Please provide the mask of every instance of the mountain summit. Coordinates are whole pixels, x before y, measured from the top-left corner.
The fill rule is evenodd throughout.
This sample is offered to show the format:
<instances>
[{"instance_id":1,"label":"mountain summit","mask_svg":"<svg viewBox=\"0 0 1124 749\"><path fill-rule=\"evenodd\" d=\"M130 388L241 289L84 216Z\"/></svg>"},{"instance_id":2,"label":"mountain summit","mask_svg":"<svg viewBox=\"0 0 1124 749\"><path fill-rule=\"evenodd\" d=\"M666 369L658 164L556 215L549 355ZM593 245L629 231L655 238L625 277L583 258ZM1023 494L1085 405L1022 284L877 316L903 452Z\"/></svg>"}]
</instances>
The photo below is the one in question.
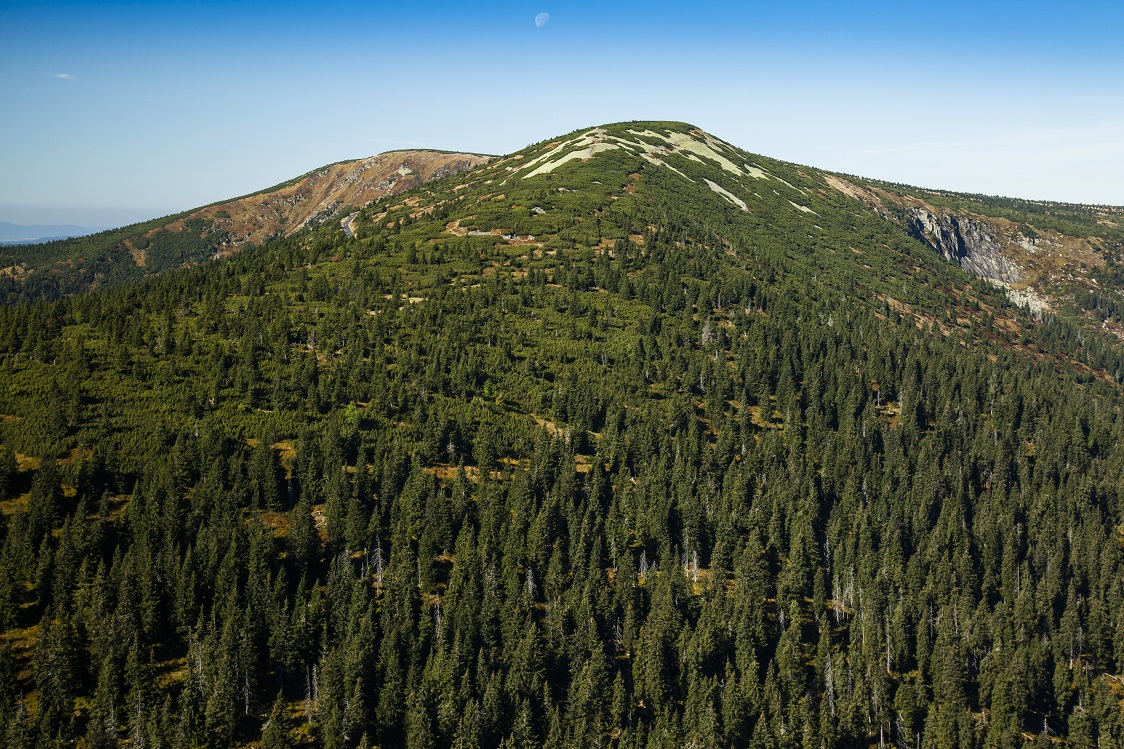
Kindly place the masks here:
<instances>
[{"instance_id":1,"label":"mountain summit","mask_svg":"<svg viewBox=\"0 0 1124 749\"><path fill-rule=\"evenodd\" d=\"M1075 290L1094 294L1099 287L1098 273L1124 249L1124 233L1120 229L1124 208L1070 205L965 195L893 185L780 163L750 154L686 123L628 123L591 128L552 143L522 164L504 158L505 169L522 180L551 172L572 160L585 161L612 151L664 167L691 183L702 184L731 204L749 213L757 207L772 213L776 196L796 211L818 216L809 204L827 198L830 212L838 206L829 193L839 193L856 201L972 273L1007 289L1012 302L1029 306L1036 314L1051 308L1051 293L1061 294L1056 303L1065 304ZM791 182L768 171L761 163L769 163L775 171L799 177Z\"/></svg>"}]
</instances>

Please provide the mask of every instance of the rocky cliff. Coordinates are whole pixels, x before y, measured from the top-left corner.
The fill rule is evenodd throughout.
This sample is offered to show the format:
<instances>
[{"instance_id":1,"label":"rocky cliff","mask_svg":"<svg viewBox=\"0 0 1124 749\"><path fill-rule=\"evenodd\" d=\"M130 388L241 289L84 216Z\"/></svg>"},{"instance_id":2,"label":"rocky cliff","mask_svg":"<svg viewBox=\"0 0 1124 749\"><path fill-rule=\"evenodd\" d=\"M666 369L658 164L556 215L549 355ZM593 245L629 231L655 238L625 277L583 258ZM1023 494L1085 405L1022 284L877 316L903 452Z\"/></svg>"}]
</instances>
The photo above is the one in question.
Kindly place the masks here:
<instances>
[{"instance_id":1,"label":"rocky cliff","mask_svg":"<svg viewBox=\"0 0 1124 749\"><path fill-rule=\"evenodd\" d=\"M1011 200L964 196L826 174L826 185L868 206L882 218L905 228L913 237L971 273L1006 289L1010 302L1039 314L1070 302L1076 289L1102 293L1095 274L1124 249L1118 233L1121 209L1107 206L1083 206L1024 202L1022 209ZM962 205L948 206L950 196Z\"/></svg>"},{"instance_id":2,"label":"rocky cliff","mask_svg":"<svg viewBox=\"0 0 1124 749\"><path fill-rule=\"evenodd\" d=\"M910 230L913 235L947 258L975 275L997 281L1012 284L1022 280L1023 273L1018 263L1003 254L1003 247L996 239L990 226L985 222L966 215L959 215L948 212L935 212L923 207L913 207L910 212Z\"/></svg>"}]
</instances>

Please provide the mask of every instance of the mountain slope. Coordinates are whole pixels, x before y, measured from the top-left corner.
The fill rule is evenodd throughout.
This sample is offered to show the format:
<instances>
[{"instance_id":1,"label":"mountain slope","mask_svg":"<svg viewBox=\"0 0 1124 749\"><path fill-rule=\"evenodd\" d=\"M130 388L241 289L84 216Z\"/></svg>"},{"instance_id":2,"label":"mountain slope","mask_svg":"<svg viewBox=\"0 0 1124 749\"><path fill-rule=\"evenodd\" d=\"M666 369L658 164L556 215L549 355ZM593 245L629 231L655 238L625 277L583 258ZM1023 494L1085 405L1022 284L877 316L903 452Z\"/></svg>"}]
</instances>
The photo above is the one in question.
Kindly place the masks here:
<instances>
[{"instance_id":1,"label":"mountain slope","mask_svg":"<svg viewBox=\"0 0 1124 749\"><path fill-rule=\"evenodd\" d=\"M144 265L144 244L162 231L174 234L185 231L187 226L200 221L210 225L213 232L223 235L222 244L216 248L216 257L227 256L245 242L261 243L278 236L287 236L335 217L344 207L362 208L372 201L388 195L397 195L427 181L443 178L487 162L490 157L477 155L415 150L390 152L364 159L331 165L310 173L289 184L255 195L202 208L125 243L140 266Z\"/></svg>"},{"instance_id":2,"label":"mountain slope","mask_svg":"<svg viewBox=\"0 0 1124 749\"><path fill-rule=\"evenodd\" d=\"M175 215L78 239L50 242L38 247L23 247L0 253L0 278L12 279L0 292L0 299L51 297L135 278L202 261L230 256L248 242L258 244L334 219L345 208L357 209L385 195L396 195L428 180L439 179L489 161L487 156L410 149L330 165L261 192Z\"/></svg>"},{"instance_id":3,"label":"mountain slope","mask_svg":"<svg viewBox=\"0 0 1124 749\"><path fill-rule=\"evenodd\" d=\"M682 122L612 124L563 136L366 206L344 228L331 221L226 258L51 303L0 306L0 722L18 747L44 736L58 744L304 747L921 747L1124 746L1124 464L1120 350L1110 332L1089 329L1078 315L1033 314L917 237L889 199L893 189L751 155Z\"/></svg>"}]
</instances>

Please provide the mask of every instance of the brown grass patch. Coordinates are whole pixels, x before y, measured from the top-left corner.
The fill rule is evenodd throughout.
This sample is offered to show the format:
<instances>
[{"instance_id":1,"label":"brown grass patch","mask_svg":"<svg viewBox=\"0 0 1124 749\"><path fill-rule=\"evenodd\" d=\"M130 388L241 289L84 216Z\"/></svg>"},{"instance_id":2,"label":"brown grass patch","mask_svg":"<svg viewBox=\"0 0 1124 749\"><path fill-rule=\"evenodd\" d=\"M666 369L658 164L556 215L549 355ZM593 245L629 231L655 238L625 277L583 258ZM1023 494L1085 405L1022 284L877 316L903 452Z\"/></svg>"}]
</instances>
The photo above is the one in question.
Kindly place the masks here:
<instances>
[{"instance_id":1,"label":"brown grass patch","mask_svg":"<svg viewBox=\"0 0 1124 749\"><path fill-rule=\"evenodd\" d=\"M290 523L289 517L287 513L265 510L259 513L259 517L264 527L270 529L274 536L279 538L286 537L289 531Z\"/></svg>"},{"instance_id":2,"label":"brown grass patch","mask_svg":"<svg viewBox=\"0 0 1124 749\"><path fill-rule=\"evenodd\" d=\"M762 407L757 405L747 407L750 414L751 423L759 428L774 429L778 429L783 427L783 414L772 408L766 420Z\"/></svg>"},{"instance_id":3,"label":"brown grass patch","mask_svg":"<svg viewBox=\"0 0 1124 749\"><path fill-rule=\"evenodd\" d=\"M41 467L42 459L37 456L27 456L19 454L16 454L15 458L17 463L18 471L23 472L37 470Z\"/></svg>"}]
</instances>

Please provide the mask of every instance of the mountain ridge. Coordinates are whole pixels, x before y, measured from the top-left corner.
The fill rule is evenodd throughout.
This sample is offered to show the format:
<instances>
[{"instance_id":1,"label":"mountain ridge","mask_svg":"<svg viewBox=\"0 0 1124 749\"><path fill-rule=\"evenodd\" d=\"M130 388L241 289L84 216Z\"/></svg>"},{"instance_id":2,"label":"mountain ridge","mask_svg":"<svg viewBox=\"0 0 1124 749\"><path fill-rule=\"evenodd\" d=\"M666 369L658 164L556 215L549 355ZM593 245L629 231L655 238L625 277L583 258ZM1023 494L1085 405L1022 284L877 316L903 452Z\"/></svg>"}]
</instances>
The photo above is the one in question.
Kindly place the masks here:
<instances>
[{"instance_id":1,"label":"mountain ridge","mask_svg":"<svg viewBox=\"0 0 1124 749\"><path fill-rule=\"evenodd\" d=\"M1063 306L1069 313L1095 320L1101 308L1114 302L1102 300L1101 273L1108 263L1124 255L1124 230L1113 218L1124 214L1124 208L994 197L915 187L788 164L820 176L822 183L863 203L887 220L893 221L948 260L1005 289L1011 300L1038 315ZM298 232L351 206L354 212L344 220L341 231L351 234L358 209L384 194L396 194L424 182L495 160L508 165L517 153L499 157L455 152L402 150L330 164L264 190L121 230L90 251L66 242L39 251L37 259L9 255L0 277L21 281L37 270L81 278L54 282L74 291L118 277L127 278L202 260L226 258L246 242L259 243ZM755 177L756 166L733 164L711 146L747 153L689 123L636 121L587 128L527 147L537 149L549 145L563 161L551 162L547 153L524 178L548 173L569 160L584 160L615 149L631 149L649 163L667 165L660 159L686 147L689 159L708 158L731 177ZM155 262L148 261L153 241L186 245ZM744 210L748 204L712 179L706 178L711 190ZM667 127L665 134L644 145L636 128ZM1124 325L1103 316L1100 321L1124 342ZM10 284L2 296L20 295L18 287ZM408 174L398 174L387 166L397 161ZM95 257L92 269L89 255L114 254L113 260ZM620 134L606 135L605 128L619 128Z\"/></svg>"},{"instance_id":2,"label":"mountain ridge","mask_svg":"<svg viewBox=\"0 0 1124 749\"><path fill-rule=\"evenodd\" d=\"M461 153L424 150L396 150L364 158L340 162L313 170L290 182L257 194L223 202L197 210L160 228L170 232L182 231L189 222L197 219L210 220L228 236L214 257L227 256L245 242L261 243L277 235L287 236L337 215L344 206L364 207L373 200L405 191L423 182L451 175L486 162L491 157ZM158 229L144 235L149 237Z\"/></svg>"},{"instance_id":3,"label":"mountain ridge","mask_svg":"<svg viewBox=\"0 0 1124 749\"><path fill-rule=\"evenodd\" d=\"M58 295L137 278L190 264L228 257L247 243L257 244L290 234L335 217L344 206L361 207L381 196L401 193L428 179L437 179L486 162L491 156L445 151L397 150L369 157L332 163L256 192L163 217L69 241L51 242L32 248L0 252L0 277L44 287L34 294Z\"/></svg>"}]
</instances>

